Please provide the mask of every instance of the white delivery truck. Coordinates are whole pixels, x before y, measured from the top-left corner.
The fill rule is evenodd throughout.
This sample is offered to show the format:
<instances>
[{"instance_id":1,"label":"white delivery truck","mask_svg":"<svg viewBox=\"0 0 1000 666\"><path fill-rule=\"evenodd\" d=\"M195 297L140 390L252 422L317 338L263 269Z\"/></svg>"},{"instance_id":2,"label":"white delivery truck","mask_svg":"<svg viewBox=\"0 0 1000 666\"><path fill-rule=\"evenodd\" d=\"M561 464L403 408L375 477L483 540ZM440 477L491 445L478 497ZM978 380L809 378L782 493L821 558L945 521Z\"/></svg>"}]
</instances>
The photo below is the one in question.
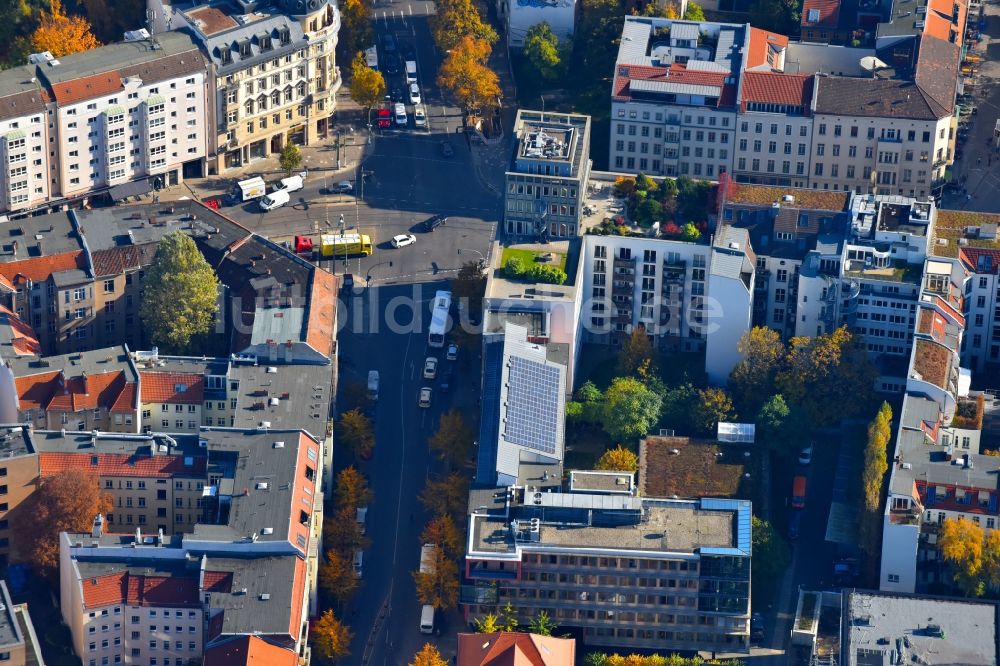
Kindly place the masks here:
<instances>
[{"instance_id":1,"label":"white delivery truck","mask_svg":"<svg viewBox=\"0 0 1000 666\"><path fill-rule=\"evenodd\" d=\"M238 182L233 190L233 195L237 202L244 202L264 196L266 193L266 184L262 177L255 177Z\"/></svg>"},{"instance_id":2,"label":"white delivery truck","mask_svg":"<svg viewBox=\"0 0 1000 666\"><path fill-rule=\"evenodd\" d=\"M421 549L420 564L420 574L429 574L434 572L435 560L437 545L428 543L423 545ZM434 617L435 613L433 605L426 604L422 606L420 621L420 632L424 634L432 634L434 631Z\"/></svg>"},{"instance_id":3,"label":"white delivery truck","mask_svg":"<svg viewBox=\"0 0 1000 666\"><path fill-rule=\"evenodd\" d=\"M379 397L379 388L380 378L378 370L370 370L368 377L368 400L377 401Z\"/></svg>"},{"instance_id":4,"label":"white delivery truck","mask_svg":"<svg viewBox=\"0 0 1000 666\"><path fill-rule=\"evenodd\" d=\"M260 199L260 207L262 211L266 212L280 207L290 202L290 196L287 190L277 189L270 194L265 196Z\"/></svg>"},{"instance_id":5,"label":"white delivery truck","mask_svg":"<svg viewBox=\"0 0 1000 666\"><path fill-rule=\"evenodd\" d=\"M416 62L408 59L405 63L406 79L406 83L409 84L417 83L417 66Z\"/></svg>"}]
</instances>

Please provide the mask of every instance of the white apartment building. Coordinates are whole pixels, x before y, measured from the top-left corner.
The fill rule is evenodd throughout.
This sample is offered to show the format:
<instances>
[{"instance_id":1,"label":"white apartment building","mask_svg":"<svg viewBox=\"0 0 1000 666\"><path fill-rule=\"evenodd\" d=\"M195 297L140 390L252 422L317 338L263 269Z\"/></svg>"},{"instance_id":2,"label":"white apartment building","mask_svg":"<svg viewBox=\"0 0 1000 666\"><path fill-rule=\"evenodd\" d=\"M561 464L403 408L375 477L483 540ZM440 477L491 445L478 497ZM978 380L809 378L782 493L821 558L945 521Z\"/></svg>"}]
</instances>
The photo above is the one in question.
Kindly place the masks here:
<instances>
[{"instance_id":1,"label":"white apartment building","mask_svg":"<svg viewBox=\"0 0 1000 666\"><path fill-rule=\"evenodd\" d=\"M959 249L959 259L970 274L966 284L966 333L963 349L963 361L977 373L995 370L1000 360L1000 279L997 274L1000 270L1000 251L982 248L965 247Z\"/></svg>"},{"instance_id":2,"label":"white apartment building","mask_svg":"<svg viewBox=\"0 0 1000 666\"><path fill-rule=\"evenodd\" d=\"M39 83L33 66L23 66L0 73L0 213L7 213L34 208L48 200L50 191L48 176L50 159L49 138L50 134L46 120L49 98L43 86Z\"/></svg>"},{"instance_id":3,"label":"white apartment building","mask_svg":"<svg viewBox=\"0 0 1000 666\"><path fill-rule=\"evenodd\" d=\"M342 82L334 60L341 15L335 3L328 0L281 0L267 6L258 6L254 3L231 3L224 1L196 6L175 13L172 28L192 30L210 61L210 86L214 96L209 113L213 127L210 143L209 173L218 173L279 152L288 141L300 145L312 145L330 135L336 103L335 96Z\"/></svg>"},{"instance_id":4,"label":"white apartment building","mask_svg":"<svg viewBox=\"0 0 1000 666\"><path fill-rule=\"evenodd\" d=\"M580 341L619 344L641 325L656 347L665 350L696 351L708 349L707 364L711 382L723 383L739 359L735 344L750 327L754 262L746 231L722 225L714 246L679 241L632 237L585 235L581 258L583 263L582 290L583 309L580 316Z\"/></svg>"},{"instance_id":5,"label":"white apartment building","mask_svg":"<svg viewBox=\"0 0 1000 666\"><path fill-rule=\"evenodd\" d=\"M144 33L128 35L130 40L56 60L46 53L33 56L39 77L46 83L54 102L48 125L58 150L50 152L50 178L53 196L69 198L139 180L148 182L147 186L134 185L121 194L144 193L151 188L178 184L186 176L201 176L207 147L205 62L196 45L185 33L174 32L156 36L155 43Z\"/></svg>"}]
</instances>

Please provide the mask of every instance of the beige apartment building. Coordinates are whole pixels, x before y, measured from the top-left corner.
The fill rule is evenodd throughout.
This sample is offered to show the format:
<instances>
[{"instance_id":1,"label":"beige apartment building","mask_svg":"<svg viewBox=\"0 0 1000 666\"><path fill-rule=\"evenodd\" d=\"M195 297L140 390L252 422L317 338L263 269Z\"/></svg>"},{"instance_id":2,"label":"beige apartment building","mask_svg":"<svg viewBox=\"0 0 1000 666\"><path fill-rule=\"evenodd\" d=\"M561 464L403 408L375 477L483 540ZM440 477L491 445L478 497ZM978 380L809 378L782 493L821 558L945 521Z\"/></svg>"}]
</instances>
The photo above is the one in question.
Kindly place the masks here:
<instances>
[{"instance_id":1,"label":"beige apartment building","mask_svg":"<svg viewBox=\"0 0 1000 666\"><path fill-rule=\"evenodd\" d=\"M39 476L39 460L34 448L30 429L17 424L0 425L0 453L4 459L0 467L0 564L6 565L24 561L27 555L27 549L25 543L19 543L17 537L19 520L32 520L22 509L22 504L35 490Z\"/></svg>"},{"instance_id":2,"label":"beige apartment building","mask_svg":"<svg viewBox=\"0 0 1000 666\"><path fill-rule=\"evenodd\" d=\"M329 0L283 1L247 12L225 1L195 6L176 14L174 28L186 27L192 31L209 59L214 102L209 111L214 127L211 138L209 173L220 173L279 152L288 141L301 145L312 145L330 135L336 93L342 82L334 58L341 18L336 4Z\"/></svg>"},{"instance_id":3,"label":"beige apartment building","mask_svg":"<svg viewBox=\"0 0 1000 666\"><path fill-rule=\"evenodd\" d=\"M50 149L47 113L50 97L37 78L34 65L27 65L0 72L0 212L14 212L33 208L46 202L50 195L49 177Z\"/></svg>"}]
</instances>

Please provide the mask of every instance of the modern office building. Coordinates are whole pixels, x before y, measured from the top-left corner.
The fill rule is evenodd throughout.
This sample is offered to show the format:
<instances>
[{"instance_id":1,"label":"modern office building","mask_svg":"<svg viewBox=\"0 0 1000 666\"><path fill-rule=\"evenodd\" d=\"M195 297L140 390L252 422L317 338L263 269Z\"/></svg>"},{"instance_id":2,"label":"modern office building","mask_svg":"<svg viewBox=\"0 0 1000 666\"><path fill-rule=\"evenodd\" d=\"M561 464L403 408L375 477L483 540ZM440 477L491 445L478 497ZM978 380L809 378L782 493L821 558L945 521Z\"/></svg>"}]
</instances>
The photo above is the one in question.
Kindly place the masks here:
<instances>
[{"instance_id":1,"label":"modern office building","mask_svg":"<svg viewBox=\"0 0 1000 666\"><path fill-rule=\"evenodd\" d=\"M286 143L313 145L328 137L332 130L331 121L336 105L335 96L342 83L335 59L340 13L335 3L325 0L277 0L271 3L256 3L223 0L207 4L201 3L174 13L171 28L190 30L204 51L210 65L209 84L212 100L207 109L213 128L209 149L209 174L219 173L280 152Z\"/></svg>"},{"instance_id":2,"label":"modern office building","mask_svg":"<svg viewBox=\"0 0 1000 666\"><path fill-rule=\"evenodd\" d=\"M544 609L558 626L578 629L584 644L613 646L620 649L747 651L749 634L750 532L750 502L724 499L669 500L635 496L629 493L543 492L534 485L472 491L464 574L472 583L463 590L466 618L481 617L511 602L524 623Z\"/></svg>"},{"instance_id":3,"label":"modern office building","mask_svg":"<svg viewBox=\"0 0 1000 666\"><path fill-rule=\"evenodd\" d=\"M543 238L560 238L575 237L580 233L579 224L591 168L590 152L590 116L522 110L518 111L514 127L515 141L514 152L505 177L506 184L505 229L507 234L537 236Z\"/></svg>"}]
</instances>

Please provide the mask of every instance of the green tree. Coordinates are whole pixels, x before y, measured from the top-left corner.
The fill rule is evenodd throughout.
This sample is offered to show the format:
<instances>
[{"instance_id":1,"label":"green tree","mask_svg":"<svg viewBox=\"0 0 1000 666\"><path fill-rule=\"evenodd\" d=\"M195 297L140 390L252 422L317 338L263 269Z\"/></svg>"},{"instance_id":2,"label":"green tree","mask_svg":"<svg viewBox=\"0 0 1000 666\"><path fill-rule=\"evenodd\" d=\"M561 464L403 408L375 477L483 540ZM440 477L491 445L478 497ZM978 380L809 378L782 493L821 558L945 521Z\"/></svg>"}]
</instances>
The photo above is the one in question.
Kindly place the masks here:
<instances>
[{"instance_id":1,"label":"green tree","mask_svg":"<svg viewBox=\"0 0 1000 666\"><path fill-rule=\"evenodd\" d=\"M782 395L778 394L771 396L764 404L758 413L756 421L758 439L766 445L772 451L781 456L788 456L794 454L802 445L808 427L788 406Z\"/></svg>"},{"instance_id":2,"label":"green tree","mask_svg":"<svg viewBox=\"0 0 1000 666\"><path fill-rule=\"evenodd\" d=\"M685 20L702 22L706 20L703 10L699 5L693 2L688 2L684 17Z\"/></svg>"},{"instance_id":3,"label":"green tree","mask_svg":"<svg viewBox=\"0 0 1000 666\"><path fill-rule=\"evenodd\" d=\"M699 399L698 391L691 383L685 383L669 389L662 396L662 414L661 423L667 427L673 429L679 433L693 433L693 415Z\"/></svg>"},{"instance_id":4,"label":"green tree","mask_svg":"<svg viewBox=\"0 0 1000 666\"><path fill-rule=\"evenodd\" d=\"M563 55L558 36L552 31L548 23L543 21L531 27L525 36L523 48L523 55L531 64L541 79L548 81L553 80L560 76L564 68Z\"/></svg>"},{"instance_id":5,"label":"green tree","mask_svg":"<svg viewBox=\"0 0 1000 666\"><path fill-rule=\"evenodd\" d=\"M286 141L279 155L279 167L285 171L286 176L290 176L292 172L301 167L303 160L301 153L297 145L290 141Z\"/></svg>"},{"instance_id":6,"label":"green tree","mask_svg":"<svg viewBox=\"0 0 1000 666\"><path fill-rule=\"evenodd\" d=\"M634 212L635 221L642 227L650 227L653 223L658 221L662 218L663 212L663 205L655 199L648 198L639 203Z\"/></svg>"},{"instance_id":7,"label":"green tree","mask_svg":"<svg viewBox=\"0 0 1000 666\"><path fill-rule=\"evenodd\" d=\"M618 373L622 376L635 376L642 367L653 360L654 354L653 348L645 327L640 323L633 330L630 336L623 345L618 357Z\"/></svg>"},{"instance_id":8,"label":"green tree","mask_svg":"<svg viewBox=\"0 0 1000 666\"><path fill-rule=\"evenodd\" d=\"M375 445L375 440L371 420L359 410L351 410L342 414L337 426L338 442L342 444L355 455L363 457L370 455Z\"/></svg>"},{"instance_id":9,"label":"green tree","mask_svg":"<svg viewBox=\"0 0 1000 666\"><path fill-rule=\"evenodd\" d=\"M473 623L477 633L496 633L502 630L499 623L499 617L495 614L490 613L482 618L474 618Z\"/></svg>"},{"instance_id":10,"label":"green tree","mask_svg":"<svg viewBox=\"0 0 1000 666\"><path fill-rule=\"evenodd\" d=\"M620 471L635 472L638 468L638 458L634 452L619 445L616 447L605 451L595 465L595 469L600 470Z\"/></svg>"},{"instance_id":11,"label":"green tree","mask_svg":"<svg viewBox=\"0 0 1000 666\"><path fill-rule=\"evenodd\" d=\"M884 401L875 418L868 426L868 438L864 456L863 484L865 497L865 510L871 513L880 513L882 488L885 475L888 469L887 449L891 436L892 408Z\"/></svg>"},{"instance_id":12,"label":"green tree","mask_svg":"<svg viewBox=\"0 0 1000 666\"><path fill-rule=\"evenodd\" d=\"M733 397L734 403L741 413L753 414L758 412L766 399L774 393L774 383L775 375L785 358L786 350L779 333L773 329L765 327L754 327L742 336L737 346L741 359L731 372L728 382L728 387Z\"/></svg>"},{"instance_id":13,"label":"green tree","mask_svg":"<svg viewBox=\"0 0 1000 666\"><path fill-rule=\"evenodd\" d=\"M789 549L787 544L768 521L752 515L752 556L754 577L760 577L765 584L776 580L783 575L790 562Z\"/></svg>"},{"instance_id":14,"label":"green tree","mask_svg":"<svg viewBox=\"0 0 1000 666\"><path fill-rule=\"evenodd\" d=\"M688 222L681 227L680 240L687 242L696 242L700 240L701 236L701 232L694 223Z\"/></svg>"},{"instance_id":15,"label":"green tree","mask_svg":"<svg viewBox=\"0 0 1000 666\"><path fill-rule=\"evenodd\" d=\"M658 420L662 401L660 396L653 392L638 380L628 377L617 377L605 393L603 427L614 439L622 441L633 441L645 435Z\"/></svg>"},{"instance_id":16,"label":"green tree","mask_svg":"<svg viewBox=\"0 0 1000 666\"><path fill-rule=\"evenodd\" d=\"M359 51L352 62L350 91L352 99L365 109L370 110L384 98L386 91L386 84L382 73L368 67L364 54Z\"/></svg>"},{"instance_id":17,"label":"green tree","mask_svg":"<svg viewBox=\"0 0 1000 666\"><path fill-rule=\"evenodd\" d=\"M622 3L617 0L593 0L587 2L583 9L579 29L575 32L573 62L575 67L579 65L577 73L580 81L597 89L606 90L605 86L610 85L610 76L615 70L614 66L624 23L625 10Z\"/></svg>"},{"instance_id":18,"label":"green tree","mask_svg":"<svg viewBox=\"0 0 1000 666\"><path fill-rule=\"evenodd\" d=\"M0 4L0 61L10 66L24 64L19 62L20 50L18 42L25 44L24 36L28 31L27 27L30 22L32 11L26 0L8 0Z\"/></svg>"},{"instance_id":19,"label":"green tree","mask_svg":"<svg viewBox=\"0 0 1000 666\"><path fill-rule=\"evenodd\" d=\"M140 306L140 318L151 340L165 353L180 353L188 351L193 337L210 332L218 309L219 284L215 274L190 237L180 230L164 236L160 241L156 253L143 281L143 295Z\"/></svg>"},{"instance_id":20,"label":"green tree","mask_svg":"<svg viewBox=\"0 0 1000 666\"><path fill-rule=\"evenodd\" d=\"M512 603L508 601L502 609L499 615L502 631L511 632L516 631L518 627L517 610L513 607Z\"/></svg>"},{"instance_id":21,"label":"green tree","mask_svg":"<svg viewBox=\"0 0 1000 666\"><path fill-rule=\"evenodd\" d=\"M757 0L750 8L750 23L755 27L782 34L793 34L798 30L800 22L800 4L795 0Z\"/></svg>"},{"instance_id":22,"label":"green tree","mask_svg":"<svg viewBox=\"0 0 1000 666\"><path fill-rule=\"evenodd\" d=\"M472 430L465 421L460 411L456 409L452 409L442 415L437 432L429 439L429 445L432 450L436 451L441 459L447 462L450 467L454 469L461 465L469 458L474 437Z\"/></svg>"},{"instance_id":23,"label":"green tree","mask_svg":"<svg viewBox=\"0 0 1000 666\"><path fill-rule=\"evenodd\" d=\"M551 636L557 626L545 610L540 610L538 614L532 618L529 624L529 632L535 634L542 636Z\"/></svg>"},{"instance_id":24,"label":"green tree","mask_svg":"<svg viewBox=\"0 0 1000 666\"><path fill-rule=\"evenodd\" d=\"M579 388L574 396L574 400L567 403L567 417L571 422L581 424L600 424L603 417L603 396L598 388L589 379Z\"/></svg>"},{"instance_id":25,"label":"green tree","mask_svg":"<svg viewBox=\"0 0 1000 666\"><path fill-rule=\"evenodd\" d=\"M692 417L694 426L697 432L706 436L713 436L717 431L717 424L721 421L731 421L736 417L730 397L722 388L707 388L698 392L698 399Z\"/></svg>"},{"instance_id":26,"label":"green tree","mask_svg":"<svg viewBox=\"0 0 1000 666\"><path fill-rule=\"evenodd\" d=\"M713 187L709 181L695 180L685 175L676 179L677 190L678 216L682 219L697 222L703 222L708 219L709 205L709 199L712 193Z\"/></svg>"}]
</instances>

